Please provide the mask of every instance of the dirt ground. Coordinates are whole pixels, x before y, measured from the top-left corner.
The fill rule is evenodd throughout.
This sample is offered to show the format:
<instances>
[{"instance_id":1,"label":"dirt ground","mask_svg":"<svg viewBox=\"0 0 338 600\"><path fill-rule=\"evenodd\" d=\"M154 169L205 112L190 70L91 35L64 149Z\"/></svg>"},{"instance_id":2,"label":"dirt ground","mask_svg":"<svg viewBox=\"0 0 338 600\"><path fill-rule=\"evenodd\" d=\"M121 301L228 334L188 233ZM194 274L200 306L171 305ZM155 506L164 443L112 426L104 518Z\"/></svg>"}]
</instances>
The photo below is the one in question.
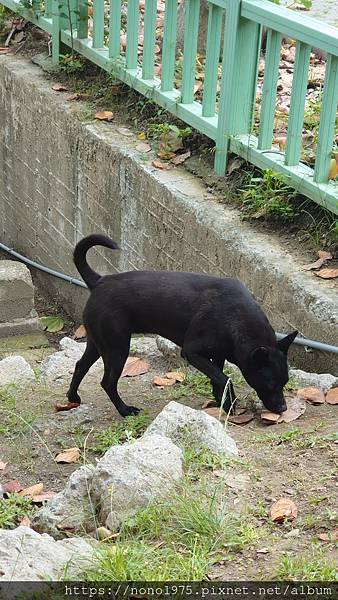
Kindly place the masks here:
<instances>
[{"instance_id":1,"label":"dirt ground","mask_svg":"<svg viewBox=\"0 0 338 600\"><path fill-rule=\"evenodd\" d=\"M337 435L337 407L325 404L320 406L307 405L305 414L293 423L268 426L262 423L258 410L253 421L243 426L227 424L228 433L236 440L240 453L240 459L228 462L226 476L246 475L242 490L225 483L217 470L209 473L209 486L223 487L228 509L237 513L250 514L257 534L252 542L226 560L218 560L207 575L211 579L225 580L246 579L251 580L273 579L276 575L276 568L283 556L299 557L314 548L319 551L331 562L337 561L338 552L334 542L324 542L317 539L320 533L333 531L337 526ZM80 408L67 412L55 413L55 402L64 403L68 381L49 383L39 376L40 363L56 349L51 345L46 347L20 349L18 353L25 357L36 371L38 383L5 390L0 403L0 460L8 463L1 475L1 483L17 479L24 487L43 481L45 491L60 491L79 464L57 464L53 458L63 449L78 446L81 450L81 462L94 462L101 456L96 447L96 434L106 430L114 423L122 421L100 386L97 372L87 375L80 389L83 404ZM135 343L134 352L150 363L150 370L147 374L121 380L119 387L122 396L127 403L138 406L153 419L171 399L199 409L210 396L193 371L184 366L182 370L189 374L191 386L178 383L168 389L155 388L152 382L155 375L163 375L175 366L154 349L154 339L144 338ZM298 507L298 515L295 521L278 525L271 522L269 512L271 505L282 496L292 499ZM253 392L244 383L235 386L242 406L257 407ZM12 352L0 351L0 359Z\"/></svg>"}]
</instances>

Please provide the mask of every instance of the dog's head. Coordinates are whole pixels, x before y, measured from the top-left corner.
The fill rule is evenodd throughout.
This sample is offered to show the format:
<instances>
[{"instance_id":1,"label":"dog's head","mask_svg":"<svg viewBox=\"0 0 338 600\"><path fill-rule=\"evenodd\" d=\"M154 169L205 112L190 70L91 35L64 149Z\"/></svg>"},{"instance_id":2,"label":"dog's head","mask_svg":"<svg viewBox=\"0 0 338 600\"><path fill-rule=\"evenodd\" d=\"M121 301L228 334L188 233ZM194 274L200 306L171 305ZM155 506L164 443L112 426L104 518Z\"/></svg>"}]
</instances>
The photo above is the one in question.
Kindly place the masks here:
<instances>
[{"instance_id":1,"label":"dog's head","mask_svg":"<svg viewBox=\"0 0 338 600\"><path fill-rule=\"evenodd\" d=\"M277 348L263 347L259 347L253 350L248 358L245 370L243 374L246 380L255 391L262 402L267 409L273 412L278 413L284 412L287 408L283 393L283 389L289 378L288 374L287 355L288 349L299 332L295 331L277 342Z\"/></svg>"}]
</instances>

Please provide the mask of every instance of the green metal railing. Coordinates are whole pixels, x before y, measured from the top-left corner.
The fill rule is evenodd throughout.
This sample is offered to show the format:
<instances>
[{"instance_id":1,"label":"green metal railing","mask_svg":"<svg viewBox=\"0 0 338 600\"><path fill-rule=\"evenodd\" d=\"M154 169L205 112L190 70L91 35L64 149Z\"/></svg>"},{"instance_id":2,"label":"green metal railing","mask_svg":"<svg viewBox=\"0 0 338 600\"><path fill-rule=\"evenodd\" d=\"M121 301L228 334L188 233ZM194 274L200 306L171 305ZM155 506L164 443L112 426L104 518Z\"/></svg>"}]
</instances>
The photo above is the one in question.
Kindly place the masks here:
<instances>
[{"instance_id":1,"label":"green metal railing","mask_svg":"<svg viewBox=\"0 0 338 600\"><path fill-rule=\"evenodd\" d=\"M104 21L105 0L93 0L93 32L88 34L88 0L46 0L42 9L39 0L33 0L32 9L26 9L19 0L0 0L2 4L25 17L52 35L52 54L54 62L59 62L60 42L73 47L79 53L215 141L215 170L220 176L225 173L229 151L234 152L260 168L269 168L286 175L288 183L300 192L338 215L338 181L329 181L329 168L335 134L338 96L338 29L265 0L209 0L209 12L203 95L201 102L194 100L194 93L200 0L186 0L182 85L179 91L174 85L176 42L177 0L166 0L162 52L161 77L154 76L157 8L157 0L145 0L143 52L138 56L138 40L140 20L139 0L127 0L127 39L125 52L121 51L120 37L121 23L121 0L110 0L109 13L109 33L105 36ZM311 47L319 48L327 53L327 58L314 169L301 162L301 146ZM296 52L285 153L272 148L280 54L283 35L296 40ZM263 25L267 30L267 44L259 128L258 135L252 134L255 109L261 34ZM220 95L217 99L217 84L219 73L220 55L222 59ZM221 48L224 22L223 48Z\"/></svg>"}]
</instances>

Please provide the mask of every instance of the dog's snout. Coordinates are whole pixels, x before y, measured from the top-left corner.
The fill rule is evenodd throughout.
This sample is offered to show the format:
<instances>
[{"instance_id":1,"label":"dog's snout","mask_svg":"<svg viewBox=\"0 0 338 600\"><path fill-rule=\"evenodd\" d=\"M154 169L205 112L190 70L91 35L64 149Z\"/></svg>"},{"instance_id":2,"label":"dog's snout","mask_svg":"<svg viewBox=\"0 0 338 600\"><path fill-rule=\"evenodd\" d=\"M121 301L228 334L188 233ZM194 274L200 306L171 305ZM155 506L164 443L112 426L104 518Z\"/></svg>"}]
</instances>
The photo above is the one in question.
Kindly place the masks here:
<instances>
[{"instance_id":1,"label":"dog's snout","mask_svg":"<svg viewBox=\"0 0 338 600\"><path fill-rule=\"evenodd\" d=\"M287 405L285 400L284 400L281 405L280 407L280 411L278 412L282 412L281 413L286 411L287 409Z\"/></svg>"}]
</instances>

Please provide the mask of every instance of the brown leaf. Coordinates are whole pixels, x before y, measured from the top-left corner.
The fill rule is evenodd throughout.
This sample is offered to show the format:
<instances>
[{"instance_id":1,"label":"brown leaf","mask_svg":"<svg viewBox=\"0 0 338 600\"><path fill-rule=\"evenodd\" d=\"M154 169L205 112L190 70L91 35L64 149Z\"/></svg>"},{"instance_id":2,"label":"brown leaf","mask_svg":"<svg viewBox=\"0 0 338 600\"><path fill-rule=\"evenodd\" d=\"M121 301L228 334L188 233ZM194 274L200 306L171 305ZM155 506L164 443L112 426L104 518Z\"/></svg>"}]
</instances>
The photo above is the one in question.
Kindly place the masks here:
<instances>
[{"instance_id":1,"label":"brown leaf","mask_svg":"<svg viewBox=\"0 0 338 600\"><path fill-rule=\"evenodd\" d=\"M285 136L278 136L280 137L276 137L273 139L273 143L278 145L278 146L281 151L285 150L286 145L287 141L287 137Z\"/></svg>"},{"instance_id":2,"label":"brown leaf","mask_svg":"<svg viewBox=\"0 0 338 600\"><path fill-rule=\"evenodd\" d=\"M28 516L25 516L20 520L18 525L21 526L31 527L31 522Z\"/></svg>"},{"instance_id":3,"label":"brown leaf","mask_svg":"<svg viewBox=\"0 0 338 600\"><path fill-rule=\"evenodd\" d=\"M164 378L157 376L155 376L152 382L154 385L159 386L171 386L175 384L175 379L169 379L165 377Z\"/></svg>"},{"instance_id":4,"label":"brown leaf","mask_svg":"<svg viewBox=\"0 0 338 600\"><path fill-rule=\"evenodd\" d=\"M55 461L58 463L73 463L78 462L78 461L80 457L80 449L76 447L68 449L67 449L60 453L56 456Z\"/></svg>"},{"instance_id":5,"label":"brown leaf","mask_svg":"<svg viewBox=\"0 0 338 600\"><path fill-rule=\"evenodd\" d=\"M7 47L0 47L0 54L5 54L9 53L10 49Z\"/></svg>"},{"instance_id":6,"label":"brown leaf","mask_svg":"<svg viewBox=\"0 0 338 600\"><path fill-rule=\"evenodd\" d=\"M333 157L330 161L329 172L329 176L327 177L331 180L336 179L336 178L338 175L338 164L334 158Z\"/></svg>"},{"instance_id":7,"label":"brown leaf","mask_svg":"<svg viewBox=\"0 0 338 600\"><path fill-rule=\"evenodd\" d=\"M297 517L298 511L297 507L293 501L288 498L282 498L275 502L272 506L270 510L270 515L272 520L277 523L282 523L285 519L293 520Z\"/></svg>"},{"instance_id":8,"label":"brown leaf","mask_svg":"<svg viewBox=\"0 0 338 600\"><path fill-rule=\"evenodd\" d=\"M149 363L146 362L142 359L138 357L128 357L121 375L121 377L132 377L136 376L141 375L149 371L150 367Z\"/></svg>"},{"instance_id":9,"label":"brown leaf","mask_svg":"<svg viewBox=\"0 0 338 600\"><path fill-rule=\"evenodd\" d=\"M40 494L43 490L43 483L39 483L24 489L21 491L19 493L20 496L31 497L36 496L34 495Z\"/></svg>"},{"instance_id":10,"label":"brown leaf","mask_svg":"<svg viewBox=\"0 0 338 600\"><path fill-rule=\"evenodd\" d=\"M12 480L2 485L2 488L3 492L7 493L11 493L18 492L21 490L22 490L22 486L19 482L18 480Z\"/></svg>"},{"instance_id":11,"label":"brown leaf","mask_svg":"<svg viewBox=\"0 0 338 600\"><path fill-rule=\"evenodd\" d=\"M180 372L167 372L165 375L165 377L169 379L173 379L178 382L182 382L181 383L185 380L186 377L184 373Z\"/></svg>"},{"instance_id":12,"label":"brown leaf","mask_svg":"<svg viewBox=\"0 0 338 600\"><path fill-rule=\"evenodd\" d=\"M328 252L324 251L320 251L318 252L319 258L315 262L304 266L302 270L309 270L318 269L322 266L325 261L332 259L332 254Z\"/></svg>"},{"instance_id":13,"label":"brown leaf","mask_svg":"<svg viewBox=\"0 0 338 600\"><path fill-rule=\"evenodd\" d=\"M69 102L79 100L80 98L79 94L75 93L73 94L71 94L65 97L65 100Z\"/></svg>"},{"instance_id":14,"label":"brown leaf","mask_svg":"<svg viewBox=\"0 0 338 600\"><path fill-rule=\"evenodd\" d=\"M325 398L327 403L331 405L337 405L338 403L338 387L336 387L329 390L328 391Z\"/></svg>"},{"instance_id":15,"label":"brown leaf","mask_svg":"<svg viewBox=\"0 0 338 600\"><path fill-rule=\"evenodd\" d=\"M95 116L95 119L106 121L110 121L112 120L114 116L112 112L110 111L100 111L96 113L95 112L94 118Z\"/></svg>"},{"instance_id":16,"label":"brown leaf","mask_svg":"<svg viewBox=\"0 0 338 600\"><path fill-rule=\"evenodd\" d=\"M6 467L8 463L6 462L7 463L0 461L0 470L4 470Z\"/></svg>"},{"instance_id":17,"label":"brown leaf","mask_svg":"<svg viewBox=\"0 0 338 600\"><path fill-rule=\"evenodd\" d=\"M151 146L143 141L135 146L136 150L143 153L147 153L151 151Z\"/></svg>"},{"instance_id":18,"label":"brown leaf","mask_svg":"<svg viewBox=\"0 0 338 600\"><path fill-rule=\"evenodd\" d=\"M56 412L59 412L66 411L80 407L80 404L78 403L68 403L66 404L55 404L55 408Z\"/></svg>"},{"instance_id":19,"label":"brown leaf","mask_svg":"<svg viewBox=\"0 0 338 600\"><path fill-rule=\"evenodd\" d=\"M224 421L226 417L225 413L217 406L218 407L211 407L203 409L203 413L204 412L215 418L220 421Z\"/></svg>"},{"instance_id":20,"label":"brown leaf","mask_svg":"<svg viewBox=\"0 0 338 600\"><path fill-rule=\"evenodd\" d=\"M281 414L278 423L282 423L283 422L288 423L293 421L297 419L305 412L306 408L306 403L302 398L295 396L287 400L287 410Z\"/></svg>"},{"instance_id":21,"label":"brown leaf","mask_svg":"<svg viewBox=\"0 0 338 600\"><path fill-rule=\"evenodd\" d=\"M338 269L328 268L324 268L319 271L314 273L314 275L324 279L333 279L338 277Z\"/></svg>"},{"instance_id":22,"label":"brown leaf","mask_svg":"<svg viewBox=\"0 0 338 600\"><path fill-rule=\"evenodd\" d=\"M228 419L229 422L235 424L239 425L243 425L248 423L252 421L254 417L253 413L242 413L244 414L236 415L230 415Z\"/></svg>"},{"instance_id":23,"label":"brown leaf","mask_svg":"<svg viewBox=\"0 0 338 600\"><path fill-rule=\"evenodd\" d=\"M278 422L280 418L281 415L279 414L268 411L262 411L261 416L261 420L269 424L273 424Z\"/></svg>"},{"instance_id":24,"label":"brown leaf","mask_svg":"<svg viewBox=\"0 0 338 600\"><path fill-rule=\"evenodd\" d=\"M317 404L321 404L325 402L325 396L322 390L319 389L314 387L305 387L307 388L302 388L297 390L297 396L307 401L312 404L316 405Z\"/></svg>"},{"instance_id":25,"label":"brown leaf","mask_svg":"<svg viewBox=\"0 0 338 600\"><path fill-rule=\"evenodd\" d=\"M52 87L53 90L58 92L67 91L68 91L68 88L62 84L54 84Z\"/></svg>"},{"instance_id":26,"label":"brown leaf","mask_svg":"<svg viewBox=\"0 0 338 600\"><path fill-rule=\"evenodd\" d=\"M185 151L187 152L174 156L172 159L172 163L176 166L185 162L191 155L191 151L189 150Z\"/></svg>"},{"instance_id":27,"label":"brown leaf","mask_svg":"<svg viewBox=\"0 0 338 600\"><path fill-rule=\"evenodd\" d=\"M154 160L151 164L156 168L162 170L170 170L170 168L171 168L169 164Z\"/></svg>"},{"instance_id":28,"label":"brown leaf","mask_svg":"<svg viewBox=\"0 0 338 600\"><path fill-rule=\"evenodd\" d=\"M45 492L43 493L42 493L32 496L32 502L35 503L42 503L51 499L56 495L56 492Z\"/></svg>"},{"instance_id":29,"label":"brown leaf","mask_svg":"<svg viewBox=\"0 0 338 600\"><path fill-rule=\"evenodd\" d=\"M76 330L74 334L74 338L76 339L80 339L86 337L87 333L85 328L83 324L81 324Z\"/></svg>"},{"instance_id":30,"label":"brown leaf","mask_svg":"<svg viewBox=\"0 0 338 600\"><path fill-rule=\"evenodd\" d=\"M213 400L210 399L210 400L205 401L202 405L201 409L207 408L209 407L213 407L217 406L217 403Z\"/></svg>"},{"instance_id":31,"label":"brown leaf","mask_svg":"<svg viewBox=\"0 0 338 600\"><path fill-rule=\"evenodd\" d=\"M202 84L203 82L199 80L195 80L194 89L194 94L195 94L202 88Z\"/></svg>"},{"instance_id":32,"label":"brown leaf","mask_svg":"<svg viewBox=\"0 0 338 600\"><path fill-rule=\"evenodd\" d=\"M228 163L227 174L229 175L233 174L231 173L233 172L241 167L243 163L243 161L241 158L237 157L236 158L230 159Z\"/></svg>"},{"instance_id":33,"label":"brown leaf","mask_svg":"<svg viewBox=\"0 0 338 600\"><path fill-rule=\"evenodd\" d=\"M323 533L318 534L318 539L322 541L330 542L334 542L338 541L338 529L332 531L331 532Z\"/></svg>"}]
</instances>

